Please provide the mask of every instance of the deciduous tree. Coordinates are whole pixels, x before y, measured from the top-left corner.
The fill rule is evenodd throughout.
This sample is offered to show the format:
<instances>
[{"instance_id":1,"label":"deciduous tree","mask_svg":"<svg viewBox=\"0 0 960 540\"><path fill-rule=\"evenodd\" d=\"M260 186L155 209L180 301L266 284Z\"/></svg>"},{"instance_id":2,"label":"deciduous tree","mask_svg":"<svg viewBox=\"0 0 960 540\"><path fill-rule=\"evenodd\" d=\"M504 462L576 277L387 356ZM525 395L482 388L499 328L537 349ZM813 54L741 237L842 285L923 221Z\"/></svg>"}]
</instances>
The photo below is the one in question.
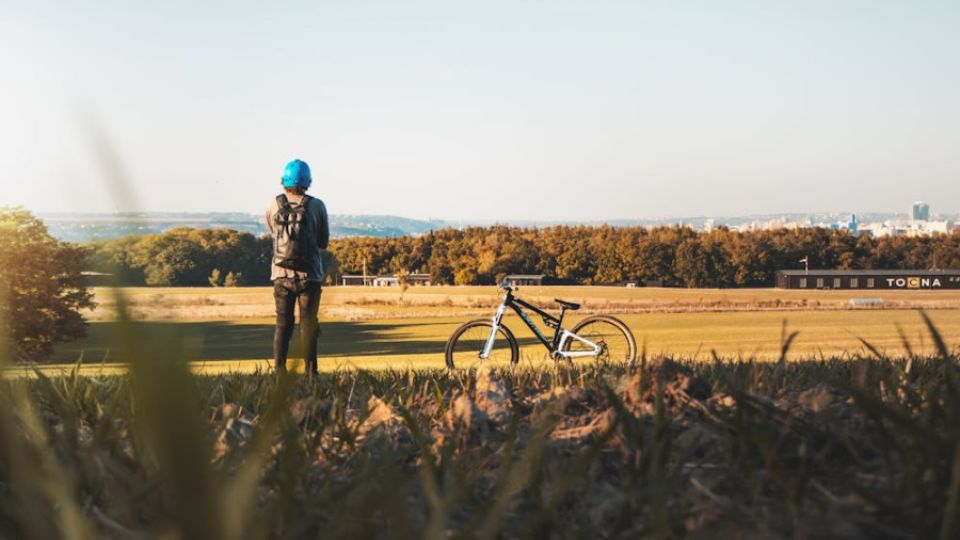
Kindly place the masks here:
<instances>
[{"instance_id":1,"label":"deciduous tree","mask_svg":"<svg viewBox=\"0 0 960 540\"><path fill-rule=\"evenodd\" d=\"M0 294L4 297L0 302L0 323L7 328L13 355L17 359L38 361L46 359L52 353L54 344L83 337L85 333L85 323L80 313L82 309L92 307L92 298L84 282L85 249L58 241L51 237L43 223L23 208L0 208Z\"/></svg>"}]
</instances>

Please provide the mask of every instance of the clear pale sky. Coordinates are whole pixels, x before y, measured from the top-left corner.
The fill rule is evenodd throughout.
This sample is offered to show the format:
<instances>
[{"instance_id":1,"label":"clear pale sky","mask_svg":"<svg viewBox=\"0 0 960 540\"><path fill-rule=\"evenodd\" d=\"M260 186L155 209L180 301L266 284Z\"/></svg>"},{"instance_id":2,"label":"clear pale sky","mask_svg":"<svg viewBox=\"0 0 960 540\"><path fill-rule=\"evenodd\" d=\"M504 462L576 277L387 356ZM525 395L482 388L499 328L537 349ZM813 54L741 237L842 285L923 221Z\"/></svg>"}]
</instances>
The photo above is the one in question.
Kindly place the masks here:
<instances>
[{"instance_id":1,"label":"clear pale sky","mask_svg":"<svg viewBox=\"0 0 960 540\"><path fill-rule=\"evenodd\" d=\"M315 174L315 194L325 199L332 213L386 213L419 218L580 220L817 211L904 211L915 198L928 201L935 212L960 212L960 1L693 2L689 1L479 2L193 2L0 0L0 204L22 204L38 212L128 210L105 188L90 125L100 125L128 173L142 211L260 211L276 190L284 163L295 156L310 162Z\"/></svg>"}]
</instances>

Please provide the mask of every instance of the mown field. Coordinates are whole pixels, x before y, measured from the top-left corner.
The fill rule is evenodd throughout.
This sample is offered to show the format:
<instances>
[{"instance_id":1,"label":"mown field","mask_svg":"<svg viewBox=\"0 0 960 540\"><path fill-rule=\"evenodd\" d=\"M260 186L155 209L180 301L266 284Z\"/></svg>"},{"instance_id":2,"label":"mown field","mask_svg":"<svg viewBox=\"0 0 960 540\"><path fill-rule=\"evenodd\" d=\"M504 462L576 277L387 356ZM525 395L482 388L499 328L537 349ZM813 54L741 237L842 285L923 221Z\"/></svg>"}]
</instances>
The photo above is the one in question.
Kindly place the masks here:
<instances>
[{"instance_id":1,"label":"mown field","mask_svg":"<svg viewBox=\"0 0 960 540\"><path fill-rule=\"evenodd\" d=\"M792 348L797 357L812 358L841 355L869 354L861 339L887 354L904 354L903 337L909 338L917 352L929 353L933 349L916 308L926 308L951 348L960 346L960 304L960 294L949 292L889 292L878 295L886 301L886 309L848 309L847 302L855 293L827 291L643 289L596 287L529 287L520 290L519 295L552 309L554 296L582 302L585 308L568 319L572 325L585 313L614 312L627 323L649 355L705 360L715 352L722 357L767 360L778 358L785 323L789 332L799 332ZM329 370L347 366L366 368L441 367L443 344L458 325L472 318L490 316L498 298L493 287L411 288L405 291L333 286L325 290L321 310L321 368ZM177 343L200 370L207 372L266 369L269 364L273 326L271 289L265 288L124 288L132 316L141 324ZM111 291L98 288L88 338L59 346L52 361L61 371L81 359L88 370L114 370L123 360L109 343L116 327ZM515 316L505 319L521 340L523 361L536 364L544 361L544 350Z\"/></svg>"},{"instance_id":2,"label":"mown field","mask_svg":"<svg viewBox=\"0 0 960 540\"><path fill-rule=\"evenodd\" d=\"M554 298L562 298L583 304L583 311L603 311L620 313L673 312L846 310L851 298L881 298L887 309L921 308L930 309L960 308L960 291L807 291L772 289L725 289L633 288L584 286L552 286L548 287L522 287L517 295L535 303L550 306ZM498 303L495 287L411 287L404 291L394 288L351 287L325 287L322 302L322 314L329 319L358 320L454 316L487 314ZM130 303L131 315L139 320L231 320L273 317L272 289L266 287L222 288L153 287L122 288ZM94 288L98 308L84 314L92 321L114 319L113 296L110 289Z\"/></svg>"}]
</instances>

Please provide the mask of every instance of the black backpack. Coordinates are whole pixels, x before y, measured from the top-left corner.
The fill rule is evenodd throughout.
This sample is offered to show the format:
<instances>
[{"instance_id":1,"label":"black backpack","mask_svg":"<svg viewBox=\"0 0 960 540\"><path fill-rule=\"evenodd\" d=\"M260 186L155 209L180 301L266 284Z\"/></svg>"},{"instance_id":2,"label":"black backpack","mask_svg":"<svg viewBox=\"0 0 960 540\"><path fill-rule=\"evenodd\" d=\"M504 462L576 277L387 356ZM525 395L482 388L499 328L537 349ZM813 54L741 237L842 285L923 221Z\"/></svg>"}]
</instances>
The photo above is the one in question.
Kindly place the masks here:
<instances>
[{"instance_id":1,"label":"black backpack","mask_svg":"<svg viewBox=\"0 0 960 540\"><path fill-rule=\"evenodd\" d=\"M304 195L299 205L292 206L284 193L277 196L278 210L273 219L274 223L274 242L273 263L280 267L297 270L305 270L309 265L306 257L309 252L309 239L304 233L304 223L309 197Z\"/></svg>"}]
</instances>

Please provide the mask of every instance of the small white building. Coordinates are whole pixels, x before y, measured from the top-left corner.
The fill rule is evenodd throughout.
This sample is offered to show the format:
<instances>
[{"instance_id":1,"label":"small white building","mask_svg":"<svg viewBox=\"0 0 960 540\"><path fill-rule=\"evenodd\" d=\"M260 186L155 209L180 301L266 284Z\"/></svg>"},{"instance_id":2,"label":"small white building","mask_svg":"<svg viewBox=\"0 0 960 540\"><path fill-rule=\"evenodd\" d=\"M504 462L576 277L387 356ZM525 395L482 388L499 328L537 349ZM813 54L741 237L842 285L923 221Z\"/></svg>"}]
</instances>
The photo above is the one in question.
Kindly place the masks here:
<instances>
[{"instance_id":1,"label":"small white building","mask_svg":"<svg viewBox=\"0 0 960 540\"><path fill-rule=\"evenodd\" d=\"M341 281L342 285L346 286L350 285L357 286L384 287L395 287L400 285L400 277L395 274L390 275L380 276L346 275L342 276ZM414 286L431 286L430 274L418 273L411 273L404 276L404 281L407 285Z\"/></svg>"},{"instance_id":2,"label":"small white building","mask_svg":"<svg viewBox=\"0 0 960 540\"><path fill-rule=\"evenodd\" d=\"M379 276L373 279L373 287L388 287L399 286L400 282L398 277L394 275L388 276Z\"/></svg>"},{"instance_id":3,"label":"small white building","mask_svg":"<svg viewBox=\"0 0 960 540\"><path fill-rule=\"evenodd\" d=\"M344 275L340 277L342 286L372 286L375 276L353 275Z\"/></svg>"},{"instance_id":4,"label":"small white building","mask_svg":"<svg viewBox=\"0 0 960 540\"><path fill-rule=\"evenodd\" d=\"M506 284L512 287L521 286L538 286L543 285L544 278L547 277L543 274L531 275L517 274L512 275L506 275L505 280Z\"/></svg>"}]
</instances>

